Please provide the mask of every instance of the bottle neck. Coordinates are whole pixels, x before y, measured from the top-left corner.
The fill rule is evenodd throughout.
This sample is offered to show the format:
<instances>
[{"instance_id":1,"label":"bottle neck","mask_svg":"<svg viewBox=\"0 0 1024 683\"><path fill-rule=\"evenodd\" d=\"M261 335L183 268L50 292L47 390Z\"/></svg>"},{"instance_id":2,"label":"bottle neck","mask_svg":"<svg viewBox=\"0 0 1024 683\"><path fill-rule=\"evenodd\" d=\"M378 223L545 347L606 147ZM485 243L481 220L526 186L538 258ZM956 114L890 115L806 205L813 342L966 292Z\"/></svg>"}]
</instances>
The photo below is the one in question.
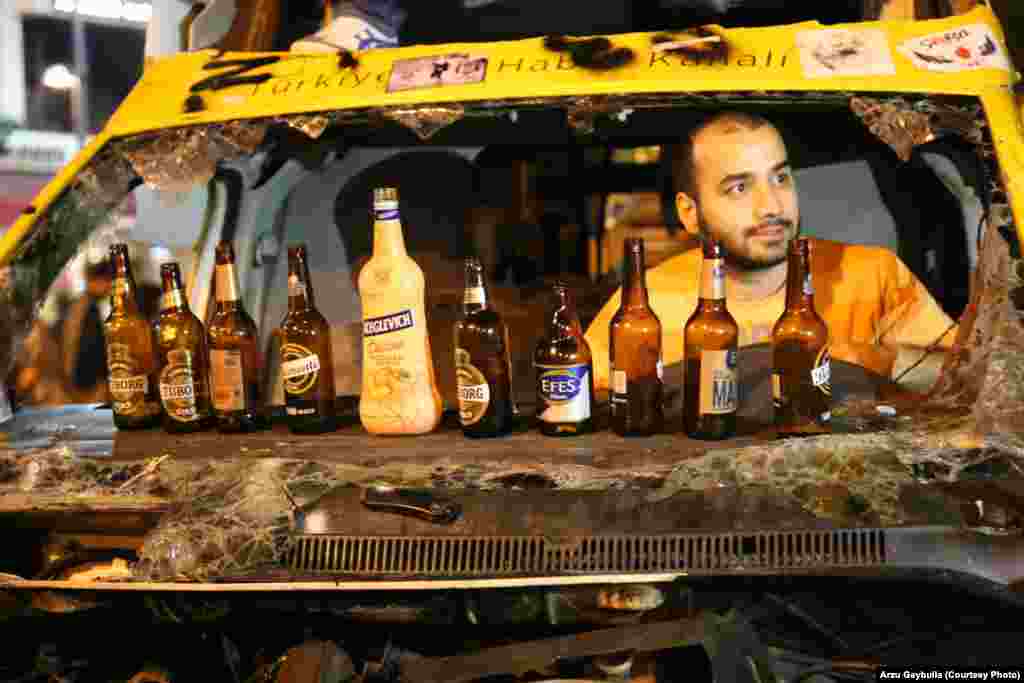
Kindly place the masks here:
<instances>
[{"instance_id":1,"label":"bottle neck","mask_svg":"<svg viewBox=\"0 0 1024 683\"><path fill-rule=\"evenodd\" d=\"M188 302L183 289L178 286L169 286L165 283L164 289L161 299L160 310L164 313L189 311L189 307Z\"/></svg>"},{"instance_id":2,"label":"bottle neck","mask_svg":"<svg viewBox=\"0 0 1024 683\"><path fill-rule=\"evenodd\" d=\"M240 297L238 283L233 262L217 263L215 270L216 304L217 310L224 311L237 310L240 306Z\"/></svg>"},{"instance_id":3,"label":"bottle neck","mask_svg":"<svg viewBox=\"0 0 1024 683\"><path fill-rule=\"evenodd\" d=\"M314 308L313 296L312 289L309 285L308 277L305 277L305 273L300 274L296 269L290 269L288 280L288 308L290 312L295 312L306 311Z\"/></svg>"},{"instance_id":4,"label":"bottle neck","mask_svg":"<svg viewBox=\"0 0 1024 683\"><path fill-rule=\"evenodd\" d=\"M130 313L137 313L139 309L137 303L133 279L128 271L118 269L115 273L111 291L111 312Z\"/></svg>"},{"instance_id":5,"label":"bottle neck","mask_svg":"<svg viewBox=\"0 0 1024 683\"><path fill-rule=\"evenodd\" d=\"M397 200L382 200L374 203L374 238L373 257L398 258L407 256Z\"/></svg>"},{"instance_id":6,"label":"bottle neck","mask_svg":"<svg viewBox=\"0 0 1024 683\"><path fill-rule=\"evenodd\" d=\"M564 339L583 336L582 328L574 306L567 298L562 298L553 313L548 326L548 338L554 340Z\"/></svg>"},{"instance_id":7,"label":"bottle neck","mask_svg":"<svg viewBox=\"0 0 1024 683\"><path fill-rule=\"evenodd\" d=\"M463 311L467 314L475 313L487 309L489 305L489 298L485 279L481 271L474 269L467 269L465 280L465 284L463 300Z\"/></svg>"},{"instance_id":8,"label":"bottle neck","mask_svg":"<svg viewBox=\"0 0 1024 683\"><path fill-rule=\"evenodd\" d=\"M648 308L649 304L643 251L628 251L624 271L624 281L622 297L622 305L626 308Z\"/></svg>"},{"instance_id":9,"label":"bottle neck","mask_svg":"<svg viewBox=\"0 0 1024 683\"><path fill-rule=\"evenodd\" d=\"M724 259L705 257L702 262L701 279L701 284L699 296L701 305L705 307L717 307L724 306L726 299L726 287Z\"/></svg>"},{"instance_id":10,"label":"bottle neck","mask_svg":"<svg viewBox=\"0 0 1024 683\"><path fill-rule=\"evenodd\" d=\"M789 255L787 267L786 294L786 310L814 310L814 298L813 287L808 254L799 250L792 250Z\"/></svg>"}]
</instances>

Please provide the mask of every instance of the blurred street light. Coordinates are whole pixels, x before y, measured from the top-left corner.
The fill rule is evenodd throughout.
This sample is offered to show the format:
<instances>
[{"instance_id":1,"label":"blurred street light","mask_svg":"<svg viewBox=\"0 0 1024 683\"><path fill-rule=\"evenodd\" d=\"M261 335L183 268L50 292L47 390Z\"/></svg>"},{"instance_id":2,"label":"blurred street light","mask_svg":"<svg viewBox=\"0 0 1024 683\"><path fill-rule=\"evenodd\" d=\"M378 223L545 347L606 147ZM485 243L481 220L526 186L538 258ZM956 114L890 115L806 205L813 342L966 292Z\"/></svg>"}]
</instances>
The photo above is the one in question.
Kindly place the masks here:
<instances>
[{"instance_id":1,"label":"blurred street light","mask_svg":"<svg viewBox=\"0 0 1024 683\"><path fill-rule=\"evenodd\" d=\"M56 90L71 90L80 86L80 79L64 64L55 64L46 68L42 77L42 84L48 88Z\"/></svg>"}]
</instances>

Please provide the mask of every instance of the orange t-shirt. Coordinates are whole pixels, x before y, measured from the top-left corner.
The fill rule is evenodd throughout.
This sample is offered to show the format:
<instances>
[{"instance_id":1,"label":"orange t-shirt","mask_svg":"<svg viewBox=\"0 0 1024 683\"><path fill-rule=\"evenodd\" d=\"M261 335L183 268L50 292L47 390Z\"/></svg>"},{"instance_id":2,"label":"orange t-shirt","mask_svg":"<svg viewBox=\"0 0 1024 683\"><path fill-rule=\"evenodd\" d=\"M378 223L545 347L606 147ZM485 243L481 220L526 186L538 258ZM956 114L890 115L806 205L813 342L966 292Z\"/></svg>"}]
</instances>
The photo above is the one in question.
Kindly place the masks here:
<instances>
[{"instance_id":1,"label":"orange t-shirt","mask_svg":"<svg viewBox=\"0 0 1024 683\"><path fill-rule=\"evenodd\" d=\"M950 348L957 332L953 322L921 283L896 255L882 247L855 245L811 238L812 279L815 292L815 307L829 328L832 357L863 366L886 378L892 375L896 347L926 348L937 341L940 348ZM700 248L685 252L646 272L650 304L662 324L663 360L665 365L681 362L683 354L683 327L697 304L702 255ZM739 346L770 342L773 326L784 310L786 292L784 287L772 295L758 300L743 300L727 295L727 304L740 329ZM607 301L585 334L593 355L595 389L607 389L609 384L609 327L611 319L620 306L621 288Z\"/></svg>"}]
</instances>

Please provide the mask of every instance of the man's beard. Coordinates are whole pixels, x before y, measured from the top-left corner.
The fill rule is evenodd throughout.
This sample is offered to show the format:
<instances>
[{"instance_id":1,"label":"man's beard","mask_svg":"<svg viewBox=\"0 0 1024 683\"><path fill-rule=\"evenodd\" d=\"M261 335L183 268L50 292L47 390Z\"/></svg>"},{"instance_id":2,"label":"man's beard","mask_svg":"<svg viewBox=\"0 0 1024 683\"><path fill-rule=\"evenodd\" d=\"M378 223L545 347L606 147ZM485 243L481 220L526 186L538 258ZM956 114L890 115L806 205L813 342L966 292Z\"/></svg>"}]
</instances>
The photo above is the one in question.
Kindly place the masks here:
<instances>
[{"instance_id":1,"label":"man's beard","mask_svg":"<svg viewBox=\"0 0 1024 683\"><path fill-rule=\"evenodd\" d=\"M718 240L722 248L723 257L727 265L738 271L756 272L770 269L786 261L789 241L795 238L800 233L799 224L794 232L786 237L786 247L781 256L764 259L756 259L739 252L731 246L728 240L722 239L710 230L702 213L698 208L697 217L701 236L703 240L709 236ZM761 225L779 225L784 227L788 233L793 227L793 222L786 219L770 219Z\"/></svg>"}]
</instances>

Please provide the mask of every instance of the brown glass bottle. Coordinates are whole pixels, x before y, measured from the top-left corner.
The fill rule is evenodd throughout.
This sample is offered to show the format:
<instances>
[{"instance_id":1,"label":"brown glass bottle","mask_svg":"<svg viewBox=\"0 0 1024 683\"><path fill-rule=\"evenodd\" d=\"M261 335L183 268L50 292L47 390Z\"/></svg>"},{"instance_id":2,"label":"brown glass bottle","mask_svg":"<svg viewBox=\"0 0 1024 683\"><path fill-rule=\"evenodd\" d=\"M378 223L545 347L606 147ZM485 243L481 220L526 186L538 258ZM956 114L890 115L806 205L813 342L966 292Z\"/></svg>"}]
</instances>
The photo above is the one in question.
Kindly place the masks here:
<instances>
[{"instance_id":1,"label":"brown glass bottle","mask_svg":"<svg viewBox=\"0 0 1024 683\"><path fill-rule=\"evenodd\" d=\"M591 432L594 428L593 411L594 400L592 358L591 351L586 341L568 288L562 283L554 285L554 306L543 337L536 346L534 361L537 374L537 416L540 433L550 436L571 436Z\"/></svg>"},{"instance_id":2,"label":"brown glass bottle","mask_svg":"<svg viewBox=\"0 0 1024 683\"><path fill-rule=\"evenodd\" d=\"M164 414L164 428L169 432L195 432L213 425L209 388L208 356L205 331L201 322L190 310L182 283L178 263L168 263L161 266L163 292L160 311L156 325L156 333L160 366L159 385Z\"/></svg>"},{"instance_id":3,"label":"brown glass bottle","mask_svg":"<svg viewBox=\"0 0 1024 683\"><path fill-rule=\"evenodd\" d=\"M256 325L245 310L240 297L235 267L234 251L230 242L225 241L217 244L215 274L216 308L208 327L208 341L211 373L210 378L213 409L219 432L251 432L266 426L260 383L261 366Z\"/></svg>"},{"instance_id":4,"label":"brown glass bottle","mask_svg":"<svg viewBox=\"0 0 1024 683\"><path fill-rule=\"evenodd\" d=\"M490 306L482 264L475 258L466 258L465 263L465 274L462 316L454 325L454 357L460 421L465 435L472 437L490 437L503 435L510 431L513 415L511 388L511 368L508 330L499 313Z\"/></svg>"},{"instance_id":5,"label":"brown glass bottle","mask_svg":"<svg viewBox=\"0 0 1024 683\"><path fill-rule=\"evenodd\" d=\"M316 310L305 245L288 247L289 271L288 281L289 293L288 312L281 326L281 373L286 404L286 413L290 430L296 433L324 433L337 429L335 382L330 327L323 315Z\"/></svg>"},{"instance_id":6,"label":"brown glass bottle","mask_svg":"<svg viewBox=\"0 0 1024 683\"><path fill-rule=\"evenodd\" d=\"M137 429L155 427L160 423L161 408L158 386L158 361L152 326L141 314L136 297L136 288L130 265L127 244L115 244L110 247L110 258L115 273L111 297L111 311L104 325L109 384L115 426L119 429Z\"/></svg>"},{"instance_id":7,"label":"brown glass bottle","mask_svg":"<svg viewBox=\"0 0 1024 683\"><path fill-rule=\"evenodd\" d=\"M649 435L663 430L663 380L661 323L649 304L645 273L644 245L642 239L627 238L624 242L625 264L621 303L610 324L611 414L611 429L619 435Z\"/></svg>"},{"instance_id":8,"label":"brown glass bottle","mask_svg":"<svg viewBox=\"0 0 1024 683\"><path fill-rule=\"evenodd\" d=\"M810 243L805 237L791 242L788 256L785 310L773 328L773 374L772 378L775 426L779 436L815 435L828 432L831 399L829 333L825 323L815 310L810 262Z\"/></svg>"},{"instance_id":9,"label":"brown glass bottle","mask_svg":"<svg viewBox=\"0 0 1024 683\"><path fill-rule=\"evenodd\" d=\"M738 397L737 367L738 325L727 309L722 246L716 241L708 239L704 242L700 292L697 307L684 326L684 382L683 423L686 434L695 439L718 440L733 437L736 432Z\"/></svg>"}]
</instances>

